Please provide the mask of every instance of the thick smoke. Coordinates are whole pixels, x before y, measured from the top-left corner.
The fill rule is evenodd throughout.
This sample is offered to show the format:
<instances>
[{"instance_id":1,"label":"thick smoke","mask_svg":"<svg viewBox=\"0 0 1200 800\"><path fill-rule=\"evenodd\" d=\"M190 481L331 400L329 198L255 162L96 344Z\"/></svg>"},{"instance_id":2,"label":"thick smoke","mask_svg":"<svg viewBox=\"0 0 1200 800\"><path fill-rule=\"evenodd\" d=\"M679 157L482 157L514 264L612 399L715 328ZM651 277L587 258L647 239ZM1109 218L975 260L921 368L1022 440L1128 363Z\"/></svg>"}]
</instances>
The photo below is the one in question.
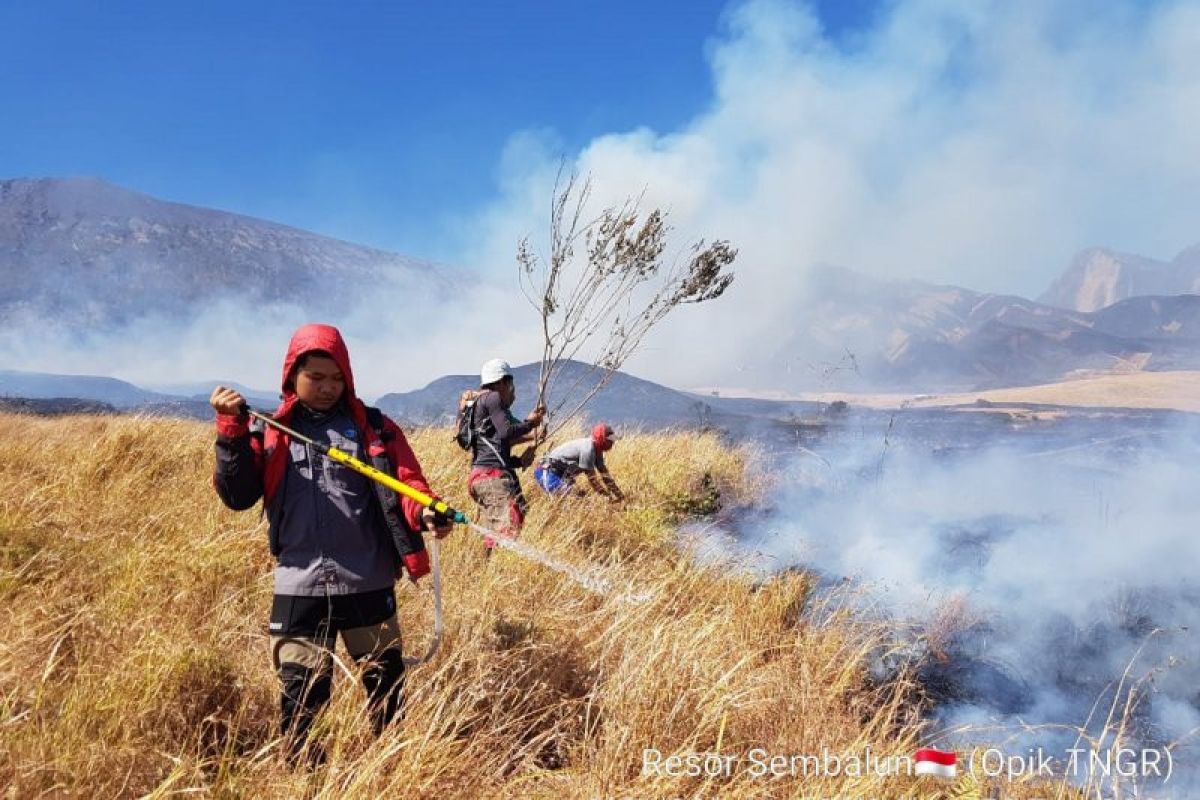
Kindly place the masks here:
<instances>
[{"instance_id":1,"label":"thick smoke","mask_svg":"<svg viewBox=\"0 0 1200 800\"><path fill-rule=\"evenodd\" d=\"M1082 247L1098 244L1165 259L1197 240L1193 214L1200 178L1193 142L1200 141L1200 8L1190 2L1041 3L1034 0L988 4L911 0L883 4L872 25L845 39L828 36L811 6L783 0L755 0L731 5L709 48L712 103L674 130L613 131L566 155L567 165L593 176L597 205L644 194L646 204L670 210L679 245L700 237L731 239L740 249L735 285L718 302L673 314L627 367L671 386L765 387L791 364L828 361L828 353L794 353L789 364L753 363L792 330L797 308L808 292L805 272L815 263L838 264L892 279L917 278L1036 297ZM199 312L196 324L181 325L194 310L147 311L144 325L83 341L55 334L54 319L7 328L0 357L9 368L110 374L157 383L224 377L270 389L285 335L300 323L317 318L344 327L356 346L369 392L408 390L449 371L467 372L491 354L519 362L536 356L536 322L516 287L516 243L528 235L544 249L550 193L563 153L551 132L515 131L497 169L497 193L470 213L457 213L445 251L471 270L450 297L433 297L421 286L370 287L359 301L304 310L235 305Z\"/></svg>"},{"instance_id":2,"label":"thick smoke","mask_svg":"<svg viewBox=\"0 0 1200 800\"><path fill-rule=\"evenodd\" d=\"M1200 138L1200 7L1190 2L1047 3L1030 0L996 3L914 0L883 4L874 25L845 40L828 36L811 6L779 0L734 3L710 48L712 104L674 131L639 129L598 136L567 161L594 178L599 204L645 193L645 203L668 208L681 239L727 237L741 248L735 285L718 303L674 316L630 367L676 386L748 386L747 370L764 348L788 333L806 293L805 272L815 263L835 264L898 280L914 278L1036 298L1082 249L1095 244L1166 259L1198 240L1193 212L1200 185L1200 160L1191 157ZM536 133L515 134L499 173L501 195L466 229L462 263L493 265L503 279L517 239L543 231L550 192L563 152Z\"/></svg>"},{"instance_id":3,"label":"thick smoke","mask_svg":"<svg viewBox=\"0 0 1200 800\"><path fill-rule=\"evenodd\" d=\"M372 399L389 392L412 390L446 374L474 373L485 359L499 355L517 363L538 358L533 324L501 325L506 315L527 314L529 324L535 319L531 310L515 306L511 295L483 284L459 293L380 275L380 281L361 294L361 302L324 303L318 297L304 307L229 297L198 308L175 307L152 310L120 327L89 330L43 318L31 319L11 314L0 329L0 364L7 368L41 372L111 376L147 387L221 380L234 381L268 393L278 392L281 366L289 338L296 328L311 321L338 325L347 339L360 395Z\"/></svg>"},{"instance_id":4,"label":"thick smoke","mask_svg":"<svg viewBox=\"0 0 1200 800\"><path fill-rule=\"evenodd\" d=\"M908 413L847 423L802 453L779 456L776 510L766 519L741 531L742 545L761 554L770 569L799 565L814 569L836 584L846 578L863 587L871 601L924 633L922 678L939 705L938 720L959 741L996 741L1011 736L1014 747L1037 743L1062 750L1073 745L1076 726L1099 735L1114 704L1138 743L1153 747L1178 743L1176 797L1183 782L1200 776L1200 751L1194 744L1200 721L1200 591L1195 584L1195 565L1200 562L1200 494L1196 490L1196 459L1200 449L1200 422L1179 422L1181 416L1130 414L1125 418L1069 419L1014 430L992 414L994 432L961 421L985 412ZM1130 714L1122 710L1131 686L1141 698Z\"/></svg>"}]
</instances>

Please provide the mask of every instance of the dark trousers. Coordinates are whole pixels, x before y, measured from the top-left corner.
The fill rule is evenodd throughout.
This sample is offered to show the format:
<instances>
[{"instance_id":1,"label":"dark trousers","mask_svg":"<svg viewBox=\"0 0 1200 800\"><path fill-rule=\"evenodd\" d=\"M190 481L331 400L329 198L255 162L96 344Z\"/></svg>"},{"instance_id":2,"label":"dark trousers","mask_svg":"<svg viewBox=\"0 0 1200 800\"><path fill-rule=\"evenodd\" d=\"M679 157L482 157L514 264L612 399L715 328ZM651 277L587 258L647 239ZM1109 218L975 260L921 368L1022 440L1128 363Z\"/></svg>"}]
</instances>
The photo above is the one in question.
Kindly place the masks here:
<instances>
[{"instance_id":1,"label":"dark trousers","mask_svg":"<svg viewBox=\"0 0 1200 800\"><path fill-rule=\"evenodd\" d=\"M330 700L333 677L333 651L339 633L350 657L363 666L362 680L369 699L368 709L377 735L401 712L403 700L404 664L393 590L389 588L366 593L312 597L276 595L273 602L270 627L273 661L281 682L281 729L292 754L299 752L306 740L314 717Z\"/></svg>"}]
</instances>

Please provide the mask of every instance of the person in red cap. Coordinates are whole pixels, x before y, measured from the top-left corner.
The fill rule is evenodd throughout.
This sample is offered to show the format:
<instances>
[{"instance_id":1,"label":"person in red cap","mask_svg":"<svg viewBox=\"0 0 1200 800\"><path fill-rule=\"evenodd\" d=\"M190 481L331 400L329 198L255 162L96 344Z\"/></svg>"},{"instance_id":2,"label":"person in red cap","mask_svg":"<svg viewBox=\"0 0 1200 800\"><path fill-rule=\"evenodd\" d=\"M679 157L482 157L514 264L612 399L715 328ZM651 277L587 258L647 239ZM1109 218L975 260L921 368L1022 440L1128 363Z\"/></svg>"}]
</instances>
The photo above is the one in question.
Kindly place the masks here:
<instances>
[{"instance_id":1,"label":"person in red cap","mask_svg":"<svg viewBox=\"0 0 1200 800\"><path fill-rule=\"evenodd\" d=\"M594 491L609 498L613 502L624 501L624 495L608 470L604 460L604 454L611 449L617 437L611 426L601 423L593 428L590 436L569 441L552 450L539 462L534 472L535 481L548 493L555 496L563 496L581 492L575 487L575 478L581 474L586 476Z\"/></svg>"},{"instance_id":2,"label":"person in red cap","mask_svg":"<svg viewBox=\"0 0 1200 800\"><path fill-rule=\"evenodd\" d=\"M235 510L249 509L262 498L271 552L275 558L274 593L269 629L273 659L281 684L281 730L290 756L295 757L304 745L315 714L331 699L333 650L339 633L351 658L364 665L362 680L368 694L370 715L377 734L396 716L402 705L404 668L393 585L403 569L414 582L430 571L421 531L434 531L440 538L451 530L449 522L411 499L404 498L271 427L251 427L244 399L237 391L218 385L209 400L217 415L216 467L212 483L224 504ZM300 434L335 447L396 476L401 481L433 496L405 435L394 422L357 398L347 348L337 328L313 323L297 330L290 341L282 369L282 400L273 417ZM320 750L312 747L310 757L320 760Z\"/></svg>"}]
</instances>

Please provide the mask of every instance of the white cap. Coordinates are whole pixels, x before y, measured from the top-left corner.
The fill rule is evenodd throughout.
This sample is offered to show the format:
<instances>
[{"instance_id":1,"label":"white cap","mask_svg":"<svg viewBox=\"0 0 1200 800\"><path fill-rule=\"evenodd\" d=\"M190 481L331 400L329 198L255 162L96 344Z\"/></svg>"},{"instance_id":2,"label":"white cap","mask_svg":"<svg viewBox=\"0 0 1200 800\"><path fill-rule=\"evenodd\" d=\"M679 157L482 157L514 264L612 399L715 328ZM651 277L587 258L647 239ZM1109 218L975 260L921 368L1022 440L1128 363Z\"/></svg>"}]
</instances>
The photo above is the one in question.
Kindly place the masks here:
<instances>
[{"instance_id":1,"label":"white cap","mask_svg":"<svg viewBox=\"0 0 1200 800\"><path fill-rule=\"evenodd\" d=\"M480 375L480 381L481 385L487 385L501 380L506 377L512 376L512 371L510 365L502 359L497 358L487 361L482 365Z\"/></svg>"}]
</instances>

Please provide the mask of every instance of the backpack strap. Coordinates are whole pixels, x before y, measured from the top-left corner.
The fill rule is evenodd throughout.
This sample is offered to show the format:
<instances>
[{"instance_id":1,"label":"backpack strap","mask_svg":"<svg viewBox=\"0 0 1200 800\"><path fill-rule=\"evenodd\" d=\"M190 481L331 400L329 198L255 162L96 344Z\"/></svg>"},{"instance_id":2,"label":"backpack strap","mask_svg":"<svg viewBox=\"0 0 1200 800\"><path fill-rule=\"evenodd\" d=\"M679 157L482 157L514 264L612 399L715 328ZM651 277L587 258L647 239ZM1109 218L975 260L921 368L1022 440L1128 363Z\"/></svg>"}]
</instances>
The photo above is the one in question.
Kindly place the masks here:
<instances>
[{"instance_id":1,"label":"backpack strap","mask_svg":"<svg viewBox=\"0 0 1200 800\"><path fill-rule=\"evenodd\" d=\"M385 443L391 441L394 437L394 433L385 429L385 418L382 410L377 407L364 406L365 413L369 424L380 440Z\"/></svg>"},{"instance_id":2,"label":"backpack strap","mask_svg":"<svg viewBox=\"0 0 1200 800\"><path fill-rule=\"evenodd\" d=\"M507 469L511 469L497 447L491 440L488 434L489 428L493 434L497 432L491 421L490 416L486 415L481 420L477 420L475 414L480 405L479 400L484 396L485 392L479 392L476 396L470 409L471 416L470 421L474 435L472 445L474 449L476 442L481 442L488 447L496 457Z\"/></svg>"},{"instance_id":3,"label":"backpack strap","mask_svg":"<svg viewBox=\"0 0 1200 800\"><path fill-rule=\"evenodd\" d=\"M395 551L400 558L425 549L424 541L420 534L411 530L403 513L399 497L394 491L379 483L371 481L384 521ZM378 408L364 405L367 420L376 436L386 446L381 449L378 455L369 455L371 464L374 468L391 476L395 476L395 466L387 454L386 444L396 438L393 431L386 430L384 413Z\"/></svg>"},{"instance_id":4,"label":"backpack strap","mask_svg":"<svg viewBox=\"0 0 1200 800\"><path fill-rule=\"evenodd\" d=\"M269 550L272 556L278 556L280 551L279 536L279 525L282 515L283 504L279 499L286 493L289 471L285 463L280 471L279 482L274 489L272 502L268 504L267 498L264 492L260 518L268 520L268 540ZM264 490L265 488L265 474L269 469L273 459L284 457L266 451L266 436L269 429L266 423L258 418L251 418L249 425L249 434L260 442L264 467Z\"/></svg>"}]
</instances>

